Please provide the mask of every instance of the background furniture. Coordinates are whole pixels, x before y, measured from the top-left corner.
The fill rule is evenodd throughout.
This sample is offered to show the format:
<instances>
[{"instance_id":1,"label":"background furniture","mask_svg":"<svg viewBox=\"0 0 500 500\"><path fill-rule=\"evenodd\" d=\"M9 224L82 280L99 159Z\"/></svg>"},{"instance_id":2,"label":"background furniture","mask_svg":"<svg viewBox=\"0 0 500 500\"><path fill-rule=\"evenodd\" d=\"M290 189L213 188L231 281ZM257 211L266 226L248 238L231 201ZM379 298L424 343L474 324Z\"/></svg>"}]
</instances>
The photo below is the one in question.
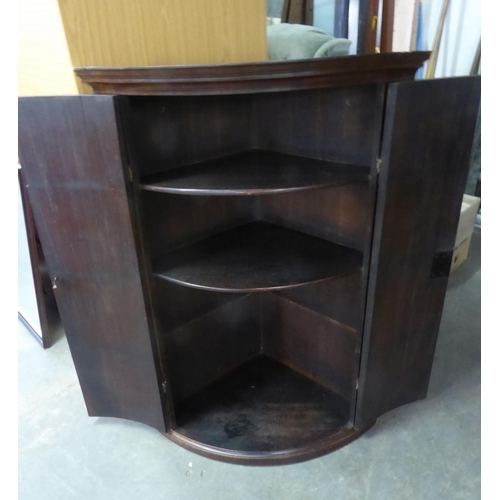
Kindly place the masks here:
<instances>
[{"instance_id":1,"label":"background furniture","mask_svg":"<svg viewBox=\"0 0 500 500\"><path fill-rule=\"evenodd\" d=\"M155 427L181 446L217 459L250 464L286 463L318 456L354 440L389 409L426 397L479 104L480 77L408 82L429 53L369 55L343 58L236 66L79 71L82 78L107 95L21 99L19 119L20 152L58 303L89 414L127 418Z\"/></svg>"}]
</instances>

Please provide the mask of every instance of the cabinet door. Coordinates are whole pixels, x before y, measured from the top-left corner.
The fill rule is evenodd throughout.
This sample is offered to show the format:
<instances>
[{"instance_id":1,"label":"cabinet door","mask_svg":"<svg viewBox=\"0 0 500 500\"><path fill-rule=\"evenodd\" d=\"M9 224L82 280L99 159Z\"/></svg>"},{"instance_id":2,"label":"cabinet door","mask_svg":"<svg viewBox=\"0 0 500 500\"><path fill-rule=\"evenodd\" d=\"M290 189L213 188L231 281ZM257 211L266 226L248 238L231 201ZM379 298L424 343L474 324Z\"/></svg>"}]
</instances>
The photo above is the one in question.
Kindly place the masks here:
<instances>
[{"instance_id":1,"label":"cabinet door","mask_svg":"<svg viewBox=\"0 0 500 500\"><path fill-rule=\"evenodd\" d=\"M18 180L19 184L18 197L18 317L44 348L49 348L59 332L60 321L54 295L46 269L45 261L42 249L40 245L34 221L31 205L25 185L22 169L18 167Z\"/></svg>"},{"instance_id":2,"label":"cabinet door","mask_svg":"<svg viewBox=\"0 0 500 500\"><path fill-rule=\"evenodd\" d=\"M480 77L464 77L390 84L388 88L373 242L355 424L355 428L362 429L373 423L378 416L398 406L426 397L445 295L463 193L466 181L480 95Z\"/></svg>"},{"instance_id":3,"label":"cabinet door","mask_svg":"<svg viewBox=\"0 0 500 500\"><path fill-rule=\"evenodd\" d=\"M19 154L34 214L61 316L89 415L121 417L145 423L163 431L165 426L160 378L155 361L156 354L147 317L132 221L119 144L114 98L110 96L25 97L19 100Z\"/></svg>"}]
</instances>

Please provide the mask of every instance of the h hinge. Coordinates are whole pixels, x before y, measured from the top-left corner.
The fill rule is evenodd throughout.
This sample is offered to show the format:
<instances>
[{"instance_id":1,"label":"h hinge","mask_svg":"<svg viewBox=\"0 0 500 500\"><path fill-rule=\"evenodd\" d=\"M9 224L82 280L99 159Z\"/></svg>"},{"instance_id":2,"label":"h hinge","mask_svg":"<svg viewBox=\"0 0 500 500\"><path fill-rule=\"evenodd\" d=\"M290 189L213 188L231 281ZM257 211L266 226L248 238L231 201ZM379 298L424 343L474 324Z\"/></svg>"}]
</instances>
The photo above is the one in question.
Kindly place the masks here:
<instances>
[{"instance_id":1,"label":"h hinge","mask_svg":"<svg viewBox=\"0 0 500 500\"><path fill-rule=\"evenodd\" d=\"M382 162L381 158L378 158L377 161L376 166L376 170L377 174L379 174L381 170L381 166Z\"/></svg>"},{"instance_id":2,"label":"h hinge","mask_svg":"<svg viewBox=\"0 0 500 500\"><path fill-rule=\"evenodd\" d=\"M452 262L453 252L451 249L451 251L439 252L434 255L433 260L431 272L431 278L442 277L449 276Z\"/></svg>"},{"instance_id":3,"label":"h hinge","mask_svg":"<svg viewBox=\"0 0 500 500\"><path fill-rule=\"evenodd\" d=\"M359 379L357 379L356 382L356 391L360 390L359 389Z\"/></svg>"},{"instance_id":4,"label":"h hinge","mask_svg":"<svg viewBox=\"0 0 500 500\"><path fill-rule=\"evenodd\" d=\"M133 182L133 173L131 167L128 167L129 180L132 182Z\"/></svg>"},{"instance_id":5,"label":"h hinge","mask_svg":"<svg viewBox=\"0 0 500 500\"><path fill-rule=\"evenodd\" d=\"M163 381L162 384L162 388L164 393L167 394L167 385L166 381Z\"/></svg>"}]
</instances>

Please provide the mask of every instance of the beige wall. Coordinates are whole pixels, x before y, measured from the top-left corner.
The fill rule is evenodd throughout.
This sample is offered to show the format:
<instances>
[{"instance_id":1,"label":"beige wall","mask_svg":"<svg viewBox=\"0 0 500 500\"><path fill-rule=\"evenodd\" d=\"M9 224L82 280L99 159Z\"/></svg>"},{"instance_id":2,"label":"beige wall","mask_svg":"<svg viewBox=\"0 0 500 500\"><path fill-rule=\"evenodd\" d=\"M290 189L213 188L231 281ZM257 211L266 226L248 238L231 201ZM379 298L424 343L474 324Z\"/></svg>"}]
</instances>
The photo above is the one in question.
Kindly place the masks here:
<instances>
[{"instance_id":1,"label":"beige wall","mask_svg":"<svg viewBox=\"0 0 500 500\"><path fill-rule=\"evenodd\" d=\"M78 92L58 7L57 0L19 0L18 5L19 12L18 19L18 92L19 96L40 95L57 95L74 94Z\"/></svg>"}]
</instances>

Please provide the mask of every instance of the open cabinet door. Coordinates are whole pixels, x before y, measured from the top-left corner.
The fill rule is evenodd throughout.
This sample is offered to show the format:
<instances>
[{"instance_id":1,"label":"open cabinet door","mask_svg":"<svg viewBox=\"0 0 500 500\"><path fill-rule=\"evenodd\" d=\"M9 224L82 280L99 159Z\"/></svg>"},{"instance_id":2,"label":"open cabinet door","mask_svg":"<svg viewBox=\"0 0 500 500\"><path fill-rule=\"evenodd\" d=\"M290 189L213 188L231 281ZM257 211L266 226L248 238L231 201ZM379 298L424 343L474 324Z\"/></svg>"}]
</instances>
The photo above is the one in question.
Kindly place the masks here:
<instances>
[{"instance_id":1,"label":"open cabinet door","mask_svg":"<svg viewBox=\"0 0 500 500\"><path fill-rule=\"evenodd\" d=\"M135 246L136 242L124 174L115 111L115 98L111 96L23 97L19 101L19 155L34 215L58 306L89 414L93 416L112 416L135 420L165 431L165 425L160 375L155 368L155 350L142 289L141 271Z\"/></svg>"},{"instance_id":2,"label":"open cabinet door","mask_svg":"<svg viewBox=\"0 0 500 500\"><path fill-rule=\"evenodd\" d=\"M445 295L461 204L469 167L469 161L480 97L480 77L465 77L389 84L388 90L381 159L365 323L355 422L356 429L363 429L374 423L378 416L396 407L426 397Z\"/></svg>"},{"instance_id":3,"label":"open cabinet door","mask_svg":"<svg viewBox=\"0 0 500 500\"><path fill-rule=\"evenodd\" d=\"M25 183L23 179L22 168L18 166L18 181L19 185L18 194L18 316L28 330L44 348L48 348L61 332L59 314L49 277L47 273L43 251L41 247L34 222L33 214Z\"/></svg>"}]
</instances>

